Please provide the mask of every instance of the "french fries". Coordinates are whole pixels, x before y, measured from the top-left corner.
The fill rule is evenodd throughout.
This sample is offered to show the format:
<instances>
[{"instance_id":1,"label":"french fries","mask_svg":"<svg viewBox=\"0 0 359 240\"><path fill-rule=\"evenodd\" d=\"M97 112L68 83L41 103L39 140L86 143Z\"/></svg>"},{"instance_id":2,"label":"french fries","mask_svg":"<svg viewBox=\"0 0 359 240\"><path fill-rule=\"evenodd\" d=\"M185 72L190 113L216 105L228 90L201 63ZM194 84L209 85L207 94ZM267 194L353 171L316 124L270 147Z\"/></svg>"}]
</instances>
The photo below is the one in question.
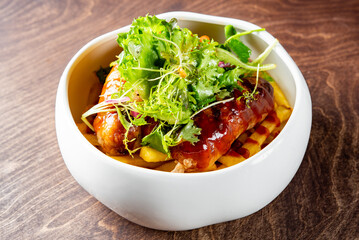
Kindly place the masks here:
<instances>
[{"instance_id":1,"label":"french fries","mask_svg":"<svg viewBox=\"0 0 359 240\"><path fill-rule=\"evenodd\" d=\"M275 82L270 82L274 90L275 111L268 115L255 129L251 129L240 135L236 141L232 146L232 150L228 153L220 157L216 162L204 171L212 171L222 169L240 163L258 152L275 138L282 129L289 118L291 114L292 110L284 94ZM143 146L138 153L131 156L109 156L118 161L140 167L169 172L192 172L186 166L172 159L168 155L147 146ZM89 133L89 129L85 123L78 123L77 126L80 131L89 142L100 149L101 147L95 134Z\"/></svg>"},{"instance_id":2,"label":"french fries","mask_svg":"<svg viewBox=\"0 0 359 240\"><path fill-rule=\"evenodd\" d=\"M267 117L257 128L255 132L251 134L251 136L246 140L241 149L242 149L245 154L243 154L237 157L238 156L227 156L225 155L221 157L218 161L227 166L231 166L243 161L249 157L253 156L253 155L261 150L262 145L269 135L275 128L278 124L279 123L279 119L275 119L276 118L275 114L272 114ZM274 121L273 120L274 117Z\"/></svg>"},{"instance_id":3,"label":"french fries","mask_svg":"<svg viewBox=\"0 0 359 240\"><path fill-rule=\"evenodd\" d=\"M276 82L272 81L270 83L272 86L274 90L274 96L275 102L276 102L278 106L282 106L286 108L290 108L290 106L284 94L281 90Z\"/></svg>"},{"instance_id":4,"label":"french fries","mask_svg":"<svg viewBox=\"0 0 359 240\"><path fill-rule=\"evenodd\" d=\"M271 141L268 140L273 140L275 136L271 135L274 130L278 128L283 128L284 124L289 118L292 111L288 102L283 93L275 82L270 82L274 89L275 114L270 114L256 129L249 137L247 132L243 134L238 138L240 142L243 142L243 144L240 150L241 154L238 154L238 156L224 155L217 160L227 167L232 166L241 162L252 156L261 150L263 144L267 144Z\"/></svg>"},{"instance_id":5,"label":"french fries","mask_svg":"<svg viewBox=\"0 0 359 240\"><path fill-rule=\"evenodd\" d=\"M218 163L219 162L223 164L220 166L224 166L227 167L232 166L241 162L247 159L242 156L241 155L237 157L237 156L224 155L222 156L218 159Z\"/></svg>"},{"instance_id":6,"label":"french fries","mask_svg":"<svg viewBox=\"0 0 359 240\"><path fill-rule=\"evenodd\" d=\"M281 123L282 123L288 120L291 114L292 110L289 108L287 108L283 106L278 106L275 111L277 116L279 119Z\"/></svg>"},{"instance_id":7,"label":"french fries","mask_svg":"<svg viewBox=\"0 0 359 240\"><path fill-rule=\"evenodd\" d=\"M202 171L212 171L217 170L217 166L214 162L211 166L209 166L205 169Z\"/></svg>"}]
</instances>

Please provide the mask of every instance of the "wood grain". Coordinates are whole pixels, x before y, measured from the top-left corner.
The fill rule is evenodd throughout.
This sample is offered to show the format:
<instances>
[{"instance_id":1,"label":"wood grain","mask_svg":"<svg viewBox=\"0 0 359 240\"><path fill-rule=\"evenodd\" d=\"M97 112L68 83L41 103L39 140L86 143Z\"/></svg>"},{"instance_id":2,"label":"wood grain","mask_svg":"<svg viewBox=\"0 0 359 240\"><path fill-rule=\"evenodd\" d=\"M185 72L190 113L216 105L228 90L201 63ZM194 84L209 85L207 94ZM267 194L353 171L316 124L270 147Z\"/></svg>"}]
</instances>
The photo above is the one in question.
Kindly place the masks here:
<instances>
[{"instance_id":1,"label":"wood grain","mask_svg":"<svg viewBox=\"0 0 359 240\"><path fill-rule=\"evenodd\" d=\"M341 1L312 0L238 1L233 0L221 1L142 1L138 0L106 1L46 1L2 0L0 4L0 124L0 239L359 239L359 75L359 2L355 0ZM167 232L148 229L129 222L104 206L82 189L71 176L63 161L57 145L54 123L54 108L57 84L66 64L79 48L94 37L128 24L136 17L148 13L155 14L175 10L182 10L243 19L264 27L281 42L301 69L311 92L313 104L313 125L309 145L301 167L288 187L270 204L258 212L245 218L185 232Z\"/></svg>"}]
</instances>

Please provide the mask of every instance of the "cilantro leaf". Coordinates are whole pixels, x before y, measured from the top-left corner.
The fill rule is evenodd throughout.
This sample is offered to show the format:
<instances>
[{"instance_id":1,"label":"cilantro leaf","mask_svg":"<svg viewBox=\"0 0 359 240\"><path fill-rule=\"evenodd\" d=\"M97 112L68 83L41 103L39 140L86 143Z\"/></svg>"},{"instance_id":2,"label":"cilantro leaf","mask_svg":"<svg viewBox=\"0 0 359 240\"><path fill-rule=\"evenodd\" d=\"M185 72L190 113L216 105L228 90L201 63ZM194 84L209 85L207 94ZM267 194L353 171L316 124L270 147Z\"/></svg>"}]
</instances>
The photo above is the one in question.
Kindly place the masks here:
<instances>
[{"instance_id":1,"label":"cilantro leaf","mask_svg":"<svg viewBox=\"0 0 359 240\"><path fill-rule=\"evenodd\" d=\"M231 92L234 88L241 90L241 88L238 84L239 79L240 81L240 76L244 73L243 69L237 67L233 69L226 71L219 79L219 86L222 88L224 88Z\"/></svg>"},{"instance_id":2,"label":"cilantro leaf","mask_svg":"<svg viewBox=\"0 0 359 240\"><path fill-rule=\"evenodd\" d=\"M236 34L237 32L233 26L231 25L226 25L225 28L225 35L226 39L227 39Z\"/></svg>"},{"instance_id":3,"label":"cilantro leaf","mask_svg":"<svg viewBox=\"0 0 359 240\"><path fill-rule=\"evenodd\" d=\"M236 38L237 31L235 29L232 25L226 25L225 28L225 36L227 40L225 45L227 45L239 58L243 63L247 63L249 58L251 54L251 49L245 45L242 41L240 41L239 36Z\"/></svg>"},{"instance_id":4,"label":"cilantro leaf","mask_svg":"<svg viewBox=\"0 0 359 240\"><path fill-rule=\"evenodd\" d=\"M244 44L244 43L237 39L231 39L228 43L228 45L233 52L236 53L236 54L242 62L247 63L248 63L248 60L251 54L251 49Z\"/></svg>"},{"instance_id":5,"label":"cilantro leaf","mask_svg":"<svg viewBox=\"0 0 359 240\"><path fill-rule=\"evenodd\" d=\"M191 90L195 93L194 96L195 99L198 107L197 106L196 110L201 108L209 103L210 103L216 100L215 95L216 91L217 93L215 86L208 84L202 81L199 81L195 84L197 85L191 85Z\"/></svg>"},{"instance_id":6,"label":"cilantro leaf","mask_svg":"<svg viewBox=\"0 0 359 240\"><path fill-rule=\"evenodd\" d=\"M169 153L169 151L168 147L164 142L164 134L162 130L162 126L160 125L148 135L143 138L142 139L142 145L146 146L146 145L163 153Z\"/></svg>"},{"instance_id":7,"label":"cilantro leaf","mask_svg":"<svg viewBox=\"0 0 359 240\"><path fill-rule=\"evenodd\" d=\"M256 32L264 31L265 29L264 28L251 30L246 31L238 33L232 25L227 25L225 28L225 32L226 40L222 47L220 47L226 50L231 50L235 53L236 53L240 60L244 63L248 63L248 60L251 54L251 49L246 46L240 39L240 37L246 35ZM268 55L271 50L269 48Z\"/></svg>"},{"instance_id":8,"label":"cilantro leaf","mask_svg":"<svg viewBox=\"0 0 359 240\"><path fill-rule=\"evenodd\" d=\"M199 141L198 134L199 136L201 132L201 128L194 126L194 123L192 119L190 122L189 122L181 129L179 137L183 139L190 142L192 144L193 144Z\"/></svg>"}]
</instances>

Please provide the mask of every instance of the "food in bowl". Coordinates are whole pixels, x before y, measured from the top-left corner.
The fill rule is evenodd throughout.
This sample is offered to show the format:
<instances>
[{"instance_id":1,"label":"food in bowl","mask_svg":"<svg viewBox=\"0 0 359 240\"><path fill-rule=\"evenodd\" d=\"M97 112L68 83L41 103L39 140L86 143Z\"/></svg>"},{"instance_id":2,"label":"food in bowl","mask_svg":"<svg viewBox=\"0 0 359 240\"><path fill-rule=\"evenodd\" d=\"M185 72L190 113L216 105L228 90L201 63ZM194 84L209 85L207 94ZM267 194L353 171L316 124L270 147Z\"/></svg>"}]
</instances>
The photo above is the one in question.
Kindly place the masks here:
<instances>
[{"instance_id":1,"label":"food in bowl","mask_svg":"<svg viewBox=\"0 0 359 240\"><path fill-rule=\"evenodd\" d=\"M98 100L99 93L92 95L91 85L99 83L97 78L93 73L101 66L108 66L121 51L116 42L118 33L128 32L131 26L126 26L102 35L83 46L68 63L60 79L56 100L56 131L59 147L67 168L77 182L88 192L106 206L123 217L140 225L156 229L177 231L197 228L208 225L232 220L244 217L257 211L267 205L280 194L293 178L301 163L309 140L311 124L311 101L309 91L301 72L286 50L278 43L266 60L269 63L275 63L277 67L269 72L285 94L293 110L289 119L279 135L267 146L248 160L222 170L188 174L171 173L151 170L117 161L95 148L81 133L75 123L79 122L90 97L94 97ZM169 21L173 18L177 19L180 26L185 27L200 35L208 35L222 43L226 40L222 29L230 23L241 32L259 28L258 26L243 20L213 16L187 12L169 12L157 16ZM269 32L263 31L241 37L242 41L251 48L254 56L260 55L275 39Z\"/></svg>"},{"instance_id":2,"label":"food in bowl","mask_svg":"<svg viewBox=\"0 0 359 240\"><path fill-rule=\"evenodd\" d=\"M252 156L263 148L276 137L285 124L292 110L282 91L266 71L275 68L275 64L262 64L277 43L276 39L256 59L250 60L251 50L241 41L241 37L264 29L239 32L231 25L227 25L224 29L226 40L220 44L206 35L198 36L186 28L177 27L176 18L168 22L152 15L136 19L128 32L120 33L117 40L123 51L118 55L118 59L110 65L111 71L101 69L97 74L103 82L101 94L97 104L83 114L82 119L86 125L78 124L79 128L88 140L108 155L120 161L139 166L159 170L177 172L201 172L217 170L237 164Z\"/></svg>"}]
</instances>

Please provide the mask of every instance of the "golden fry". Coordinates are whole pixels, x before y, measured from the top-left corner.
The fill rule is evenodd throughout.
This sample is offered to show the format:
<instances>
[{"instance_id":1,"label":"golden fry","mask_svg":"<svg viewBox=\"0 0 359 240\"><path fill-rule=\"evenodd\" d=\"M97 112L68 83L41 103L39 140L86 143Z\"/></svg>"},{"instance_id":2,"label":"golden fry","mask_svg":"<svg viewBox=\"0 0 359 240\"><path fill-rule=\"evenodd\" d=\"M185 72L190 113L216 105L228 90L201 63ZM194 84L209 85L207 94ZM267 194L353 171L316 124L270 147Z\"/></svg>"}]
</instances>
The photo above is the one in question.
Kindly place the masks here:
<instances>
[{"instance_id":1,"label":"golden fry","mask_svg":"<svg viewBox=\"0 0 359 240\"><path fill-rule=\"evenodd\" d=\"M284 107L284 106L281 105L277 107L275 111L277 116L279 119L281 123L282 123L288 120L291 114L292 110L289 108Z\"/></svg>"},{"instance_id":2,"label":"golden fry","mask_svg":"<svg viewBox=\"0 0 359 240\"><path fill-rule=\"evenodd\" d=\"M223 164L221 164L221 165L217 167L217 170L223 169L228 167L227 166Z\"/></svg>"},{"instance_id":3,"label":"golden fry","mask_svg":"<svg viewBox=\"0 0 359 240\"><path fill-rule=\"evenodd\" d=\"M214 162L212 165L208 167L204 170L205 172L208 171L212 171L217 170L217 166Z\"/></svg>"},{"instance_id":4,"label":"golden fry","mask_svg":"<svg viewBox=\"0 0 359 240\"><path fill-rule=\"evenodd\" d=\"M163 164L162 162L148 162L144 161L141 157L136 154L137 155L133 155L133 157L129 156L109 156L112 158L121 162L145 168L156 168Z\"/></svg>"},{"instance_id":5,"label":"golden fry","mask_svg":"<svg viewBox=\"0 0 359 240\"><path fill-rule=\"evenodd\" d=\"M158 167L155 168L155 170L170 172L174 169L177 163L176 161L172 160L173 161L168 161L164 163Z\"/></svg>"},{"instance_id":6,"label":"golden fry","mask_svg":"<svg viewBox=\"0 0 359 240\"><path fill-rule=\"evenodd\" d=\"M141 148L140 153L140 157L147 162L161 162L165 161L170 160L170 159L167 154L165 154L154 149L150 147L145 146Z\"/></svg>"},{"instance_id":7,"label":"golden fry","mask_svg":"<svg viewBox=\"0 0 359 240\"><path fill-rule=\"evenodd\" d=\"M242 156L241 155L237 157L234 156L224 155L217 160L221 163L223 164L218 168L219 169L223 168L225 167L220 167L223 166L227 167L232 166L245 160L247 160Z\"/></svg>"},{"instance_id":8,"label":"golden fry","mask_svg":"<svg viewBox=\"0 0 359 240\"><path fill-rule=\"evenodd\" d=\"M274 89L274 98L277 103L279 106L283 106L287 108L290 108L290 106L284 94L281 90L277 83L273 81L270 83Z\"/></svg>"},{"instance_id":9,"label":"golden fry","mask_svg":"<svg viewBox=\"0 0 359 240\"><path fill-rule=\"evenodd\" d=\"M239 136L237 140L241 143L244 144L246 140L247 140L251 133L250 131L247 131L245 132Z\"/></svg>"},{"instance_id":10,"label":"golden fry","mask_svg":"<svg viewBox=\"0 0 359 240\"><path fill-rule=\"evenodd\" d=\"M241 156L233 156L225 155L221 157L218 161L227 166L231 166L241 162L248 158L252 156L261 150L261 147L272 131L276 128L278 123L281 119L275 120L276 116L272 115L268 115L265 119L256 129L256 131L252 133L250 137L246 140L242 147L245 150L246 154L245 156L239 155ZM280 107L276 108L281 110L279 111L283 111L287 108L278 108ZM285 115L287 114L282 114L284 119Z\"/></svg>"}]
</instances>

